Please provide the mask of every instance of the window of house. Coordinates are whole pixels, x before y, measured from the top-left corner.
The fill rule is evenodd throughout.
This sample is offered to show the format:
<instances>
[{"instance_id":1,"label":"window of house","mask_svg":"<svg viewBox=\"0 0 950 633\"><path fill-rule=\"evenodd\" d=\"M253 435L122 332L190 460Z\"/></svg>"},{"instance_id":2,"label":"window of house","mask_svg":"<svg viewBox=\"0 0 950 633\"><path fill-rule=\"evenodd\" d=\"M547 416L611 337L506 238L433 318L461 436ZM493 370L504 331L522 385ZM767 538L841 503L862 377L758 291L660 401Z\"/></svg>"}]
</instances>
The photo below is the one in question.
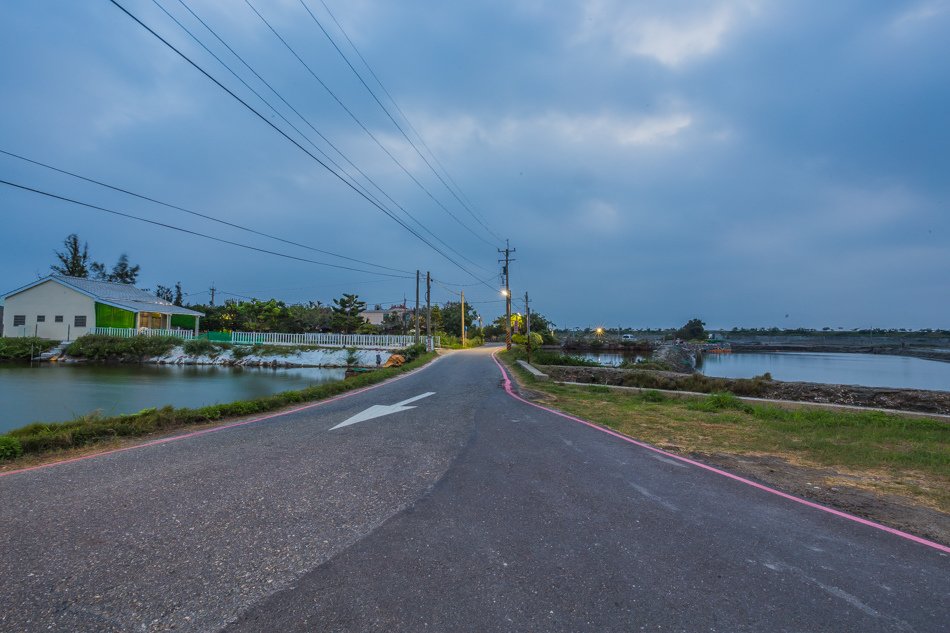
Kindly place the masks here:
<instances>
[{"instance_id":1,"label":"window of house","mask_svg":"<svg viewBox=\"0 0 950 633\"><path fill-rule=\"evenodd\" d=\"M37 318L37 323L41 323L45 322L45 315L38 315Z\"/></svg>"},{"instance_id":2,"label":"window of house","mask_svg":"<svg viewBox=\"0 0 950 633\"><path fill-rule=\"evenodd\" d=\"M80 316L74 316L74 327L86 327L86 315Z\"/></svg>"},{"instance_id":3,"label":"window of house","mask_svg":"<svg viewBox=\"0 0 950 633\"><path fill-rule=\"evenodd\" d=\"M65 318L61 315L57 315L54 317L54 321L57 323L62 323L64 319Z\"/></svg>"},{"instance_id":4,"label":"window of house","mask_svg":"<svg viewBox=\"0 0 950 633\"><path fill-rule=\"evenodd\" d=\"M25 324L26 319L25 315L14 315L13 320L13 327L26 325Z\"/></svg>"}]
</instances>

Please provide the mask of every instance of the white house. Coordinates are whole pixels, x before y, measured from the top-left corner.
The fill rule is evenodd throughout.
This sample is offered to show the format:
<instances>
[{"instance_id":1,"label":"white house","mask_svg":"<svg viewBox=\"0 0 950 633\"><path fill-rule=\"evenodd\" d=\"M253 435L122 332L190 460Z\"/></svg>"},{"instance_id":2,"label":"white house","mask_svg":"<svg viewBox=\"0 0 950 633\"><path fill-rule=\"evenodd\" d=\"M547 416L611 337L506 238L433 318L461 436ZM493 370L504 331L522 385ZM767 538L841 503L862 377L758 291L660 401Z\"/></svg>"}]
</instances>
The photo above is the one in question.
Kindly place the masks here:
<instances>
[{"instance_id":1,"label":"white house","mask_svg":"<svg viewBox=\"0 0 950 633\"><path fill-rule=\"evenodd\" d=\"M4 337L37 336L44 339L69 340L93 332L98 328L189 330L197 332L201 313L174 305L132 285L52 274L4 295L3 332Z\"/></svg>"},{"instance_id":2,"label":"white house","mask_svg":"<svg viewBox=\"0 0 950 633\"><path fill-rule=\"evenodd\" d=\"M394 305L387 309L383 309L365 310L358 315L372 325L379 326L383 324L384 319L387 314L392 314L405 321L408 308L404 305Z\"/></svg>"}]
</instances>

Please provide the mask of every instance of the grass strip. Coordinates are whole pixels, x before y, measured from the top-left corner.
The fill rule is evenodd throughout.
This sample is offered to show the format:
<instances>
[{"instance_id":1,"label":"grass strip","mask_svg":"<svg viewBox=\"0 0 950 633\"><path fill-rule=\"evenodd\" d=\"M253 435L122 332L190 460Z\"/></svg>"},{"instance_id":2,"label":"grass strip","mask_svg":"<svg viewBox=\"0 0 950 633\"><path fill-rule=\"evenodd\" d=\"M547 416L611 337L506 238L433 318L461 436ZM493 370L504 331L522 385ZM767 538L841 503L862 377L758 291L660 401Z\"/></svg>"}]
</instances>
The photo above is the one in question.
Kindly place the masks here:
<instances>
[{"instance_id":1,"label":"grass strip","mask_svg":"<svg viewBox=\"0 0 950 633\"><path fill-rule=\"evenodd\" d=\"M170 406L146 409L137 413L103 418L95 413L62 423L35 423L10 431L0 439L11 447L5 452L0 451L0 462L5 454L11 457L35 455L76 448L122 437L137 437L159 432L166 432L194 425L268 412L297 404L322 400L345 392L379 383L427 364L438 355L433 352L421 354L401 367L386 368L364 373L345 380L317 385L301 390L288 391L257 399L195 408L175 408Z\"/></svg>"},{"instance_id":2,"label":"grass strip","mask_svg":"<svg viewBox=\"0 0 950 633\"><path fill-rule=\"evenodd\" d=\"M680 454L715 454L778 457L792 464L816 468L832 468L853 477L856 485L911 497L943 512L950 512L950 424L940 420L896 415L873 411L856 412L815 409L785 409L772 405L746 403L730 393L717 393L693 399L671 398L657 391L631 393L596 385L574 386L538 381L512 362L521 355L514 351L499 354L530 389L547 394L556 408L646 442Z\"/></svg>"}]
</instances>

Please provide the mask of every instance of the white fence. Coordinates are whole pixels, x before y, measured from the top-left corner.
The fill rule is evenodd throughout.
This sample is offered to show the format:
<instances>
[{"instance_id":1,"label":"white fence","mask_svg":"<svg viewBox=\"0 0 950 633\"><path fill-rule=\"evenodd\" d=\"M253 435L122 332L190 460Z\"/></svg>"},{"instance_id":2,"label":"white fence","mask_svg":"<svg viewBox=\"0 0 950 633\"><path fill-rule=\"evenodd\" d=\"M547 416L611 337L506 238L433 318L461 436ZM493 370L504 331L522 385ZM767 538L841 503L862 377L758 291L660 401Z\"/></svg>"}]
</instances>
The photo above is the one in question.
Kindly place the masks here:
<instances>
[{"instance_id":1,"label":"white fence","mask_svg":"<svg viewBox=\"0 0 950 633\"><path fill-rule=\"evenodd\" d=\"M385 335L298 333L231 332L229 341L214 337L212 342L229 342L239 344L304 345L345 348L349 347L375 349L401 349L414 344L414 336ZM137 336L164 336L175 337L185 340L197 338L191 330L146 329L94 327L91 333L126 338ZM440 347L440 337L430 337L427 347L433 349ZM420 340L426 342L424 335Z\"/></svg>"},{"instance_id":2,"label":"white fence","mask_svg":"<svg viewBox=\"0 0 950 633\"><path fill-rule=\"evenodd\" d=\"M231 342L241 344L309 345L329 347L348 347L378 349L401 349L414 344L414 336L392 335L385 335L305 333L270 333L238 332L231 332ZM431 337L428 347L432 349L440 347L440 337ZM420 341L425 342L425 337L421 337Z\"/></svg>"},{"instance_id":3,"label":"white fence","mask_svg":"<svg viewBox=\"0 0 950 633\"><path fill-rule=\"evenodd\" d=\"M175 329L125 328L99 327L93 327L90 334L106 335L116 337L129 338L137 336L156 337L174 337L186 340L195 338L194 332L190 330Z\"/></svg>"}]
</instances>

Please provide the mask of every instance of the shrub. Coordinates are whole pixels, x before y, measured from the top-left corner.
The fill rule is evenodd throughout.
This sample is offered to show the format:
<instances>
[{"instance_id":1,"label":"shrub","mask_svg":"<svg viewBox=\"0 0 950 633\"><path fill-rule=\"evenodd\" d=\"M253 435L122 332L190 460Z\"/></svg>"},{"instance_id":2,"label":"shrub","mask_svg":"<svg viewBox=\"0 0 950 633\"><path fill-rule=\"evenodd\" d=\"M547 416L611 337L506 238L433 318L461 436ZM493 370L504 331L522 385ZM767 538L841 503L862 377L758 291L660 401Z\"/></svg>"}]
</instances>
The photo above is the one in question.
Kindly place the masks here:
<instances>
[{"instance_id":1,"label":"shrub","mask_svg":"<svg viewBox=\"0 0 950 633\"><path fill-rule=\"evenodd\" d=\"M254 353L254 347L245 345L235 345L231 351L232 357L236 359L241 359L246 357Z\"/></svg>"},{"instance_id":2,"label":"shrub","mask_svg":"<svg viewBox=\"0 0 950 633\"><path fill-rule=\"evenodd\" d=\"M355 367L358 363L360 359L355 347L351 347L346 349L346 355L345 362L347 367Z\"/></svg>"},{"instance_id":3,"label":"shrub","mask_svg":"<svg viewBox=\"0 0 950 633\"><path fill-rule=\"evenodd\" d=\"M24 452L21 444L17 438L6 435L0 435L0 461L10 460L19 457Z\"/></svg>"},{"instance_id":4,"label":"shrub","mask_svg":"<svg viewBox=\"0 0 950 633\"><path fill-rule=\"evenodd\" d=\"M405 358L408 363L418 358L427 352L425 343L421 342L420 343L412 345L398 352Z\"/></svg>"},{"instance_id":5,"label":"shrub","mask_svg":"<svg viewBox=\"0 0 950 633\"><path fill-rule=\"evenodd\" d=\"M625 359L619 368L624 369L638 369L656 371L673 371L673 367L667 362L660 360L644 360L631 362L631 361Z\"/></svg>"},{"instance_id":6,"label":"shrub","mask_svg":"<svg viewBox=\"0 0 950 633\"><path fill-rule=\"evenodd\" d=\"M70 356L92 360L116 360L139 361L145 358L165 355L175 347L183 343L180 339L173 337L157 337L135 336L130 338L114 337L102 335L86 335L77 339L66 349L66 353Z\"/></svg>"},{"instance_id":7,"label":"shrub","mask_svg":"<svg viewBox=\"0 0 950 633\"><path fill-rule=\"evenodd\" d=\"M51 349L57 345L58 341L44 339L32 337L25 338L0 338L0 361L31 360L31 355L36 356Z\"/></svg>"},{"instance_id":8,"label":"shrub","mask_svg":"<svg viewBox=\"0 0 950 633\"><path fill-rule=\"evenodd\" d=\"M220 349L213 343L206 339L194 339L186 341L183 345L183 349L186 354L194 356L214 356L220 353Z\"/></svg>"}]
</instances>

